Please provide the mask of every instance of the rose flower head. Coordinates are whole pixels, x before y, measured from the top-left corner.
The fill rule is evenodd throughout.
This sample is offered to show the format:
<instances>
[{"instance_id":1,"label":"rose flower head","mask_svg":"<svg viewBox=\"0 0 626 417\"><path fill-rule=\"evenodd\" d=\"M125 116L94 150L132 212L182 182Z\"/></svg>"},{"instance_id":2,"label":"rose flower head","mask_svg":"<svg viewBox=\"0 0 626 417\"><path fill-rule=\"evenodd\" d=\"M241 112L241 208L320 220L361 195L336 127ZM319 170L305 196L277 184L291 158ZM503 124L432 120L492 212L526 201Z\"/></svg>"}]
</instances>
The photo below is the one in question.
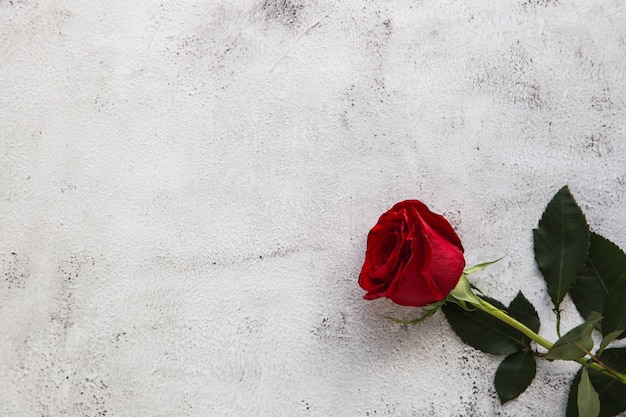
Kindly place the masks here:
<instances>
[{"instance_id":1,"label":"rose flower head","mask_svg":"<svg viewBox=\"0 0 626 417\"><path fill-rule=\"evenodd\" d=\"M385 297L400 305L422 307L445 299L458 283L465 265L461 241L447 220L442 216L431 212L426 205L417 200L407 200L396 204L381 216L368 235L365 260L359 278L359 285L367 292L364 298L368 300Z\"/></svg>"}]
</instances>

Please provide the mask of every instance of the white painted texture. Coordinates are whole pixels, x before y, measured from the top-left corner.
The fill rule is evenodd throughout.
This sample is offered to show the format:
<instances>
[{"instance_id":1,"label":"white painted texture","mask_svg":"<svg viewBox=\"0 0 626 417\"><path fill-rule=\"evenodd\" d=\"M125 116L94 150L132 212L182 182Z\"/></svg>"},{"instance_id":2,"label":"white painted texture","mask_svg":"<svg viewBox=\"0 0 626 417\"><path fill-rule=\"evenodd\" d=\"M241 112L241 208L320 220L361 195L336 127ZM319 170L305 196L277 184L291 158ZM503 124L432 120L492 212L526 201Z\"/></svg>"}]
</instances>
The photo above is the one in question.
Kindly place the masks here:
<instances>
[{"instance_id":1,"label":"white painted texture","mask_svg":"<svg viewBox=\"0 0 626 417\"><path fill-rule=\"evenodd\" d=\"M468 265L507 255L506 259L473 279L485 292L508 303L521 288L541 314L544 336L554 338L549 299L533 261L531 233L548 201L562 185L569 184L593 228L626 248L626 23L626 4L621 0L384 1L278 0L168 2L0 0L0 417L57 416L557 416L564 409L568 384L577 367L565 363L541 361L535 383L516 401L500 406L491 381L500 359L462 345L440 314L420 325L406 328L384 319L385 314L412 319L419 311L382 300L366 302L356 280L364 255L366 234L380 214L398 200L417 197L448 217L465 244ZM564 327L574 326L580 319L567 299Z\"/></svg>"}]
</instances>

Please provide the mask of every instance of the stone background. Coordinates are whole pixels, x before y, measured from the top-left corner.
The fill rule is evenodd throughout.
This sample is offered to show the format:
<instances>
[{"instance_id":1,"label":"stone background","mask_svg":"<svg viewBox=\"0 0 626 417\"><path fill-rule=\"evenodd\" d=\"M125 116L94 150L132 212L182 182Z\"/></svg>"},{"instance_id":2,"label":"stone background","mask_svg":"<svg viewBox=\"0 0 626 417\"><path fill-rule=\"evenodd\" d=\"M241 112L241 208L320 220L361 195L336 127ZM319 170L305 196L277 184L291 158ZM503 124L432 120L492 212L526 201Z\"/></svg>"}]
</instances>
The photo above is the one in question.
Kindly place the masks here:
<instances>
[{"instance_id":1,"label":"stone background","mask_svg":"<svg viewBox=\"0 0 626 417\"><path fill-rule=\"evenodd\" d=\"M418 198L449 218L463 240L469 265L508 255L500 262L472 279L485 292L508 303L520 288L539 310L545 337L554 338L551 305L533 261L531 232L551 196L568 183L594 229L626 248L626 82L626 4L621 0L441 0L292 0L88 1L0 0L0 416L556 416L564 408L568 385L577 367L565 363L541 361L535 383L517 400L500 406L491 381L500 359L463 346L440 313L420 326L404 327L383 318L387 315L413 319L419 311L382 300L367 302L356 282L364 255L366 234L382 212L401 199ZM569 300L565 301L565 328L581 321Z\"/></svg>"}]
</instances>

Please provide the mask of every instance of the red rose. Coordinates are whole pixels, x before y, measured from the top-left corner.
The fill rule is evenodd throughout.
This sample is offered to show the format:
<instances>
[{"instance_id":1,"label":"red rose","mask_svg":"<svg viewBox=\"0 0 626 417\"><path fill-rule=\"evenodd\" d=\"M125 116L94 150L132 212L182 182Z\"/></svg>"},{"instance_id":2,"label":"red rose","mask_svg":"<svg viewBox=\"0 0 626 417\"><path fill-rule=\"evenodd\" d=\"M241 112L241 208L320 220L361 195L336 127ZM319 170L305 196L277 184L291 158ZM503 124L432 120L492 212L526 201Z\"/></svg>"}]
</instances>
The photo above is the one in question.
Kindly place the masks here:
<instances>
[{"instance_id":1,"label":"red rose","mask_svg":"<svg viewBox=\"0 0 626 417\"><path fill-rule=\"evenodd\" d=\"M442 216L431 212L423 203L417 200L408 200L396 204L390 210L383 214L368 235L365 261L359 277L359 285L367 291L365 299L374 299L386 296L399 305L422 307L443 300L457 285L465 265L461 241L446 219Z\"/></svg>"}]
</instances>

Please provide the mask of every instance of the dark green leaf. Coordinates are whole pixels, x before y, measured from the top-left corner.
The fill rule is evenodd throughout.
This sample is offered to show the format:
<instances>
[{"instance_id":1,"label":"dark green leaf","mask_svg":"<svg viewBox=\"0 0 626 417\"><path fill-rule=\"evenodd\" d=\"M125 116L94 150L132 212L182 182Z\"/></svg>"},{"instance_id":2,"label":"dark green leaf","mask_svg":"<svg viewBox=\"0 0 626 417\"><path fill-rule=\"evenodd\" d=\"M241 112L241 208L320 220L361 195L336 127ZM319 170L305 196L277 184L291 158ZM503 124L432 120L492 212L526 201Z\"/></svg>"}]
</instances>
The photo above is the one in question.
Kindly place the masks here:
<instances>
[{"instance_id":1,"label":"dark green leaf","mask_svg":"<svg viewBox=\"0 0 626 417\"><path fill-rule=\"evenodd\" d=\"M570 291L572 299L581 315L586 319L592 311L602 312L605 300L609 292L609 290L626 271L626 254L616 245L607 239L595 233L591 233L590 240L589 253L583 269L576 280ZM596 327L600 329L600 322Z\"/></svg>"},{"instance_id":2,"label":"dark green leaf","mask_svg":"<svg viewBox=\"0 0 626 417\"><path fill-rule=\"evenodd\" d=\"M626 274L623 274L615 284L610 287L609 291L604 304L602 326L602 334L606 336L607 335L614 332L626 330Z\"/></svg>"},{"instance_id":3,"label":"dark green leaf","mask_svg":"<svg viewBox=\"0 0 626 417\"><path fill-rule=\"evenodd\" d=\"M589 377L593 386L598 393L600 401L600 412L599 417L612 417L626 410L626 385L619 382L610 377L590 369L589 372ZM622 373L626 372L626 348L620 348L616 349L607 349L602 356L602 361L608 366ZM579 416L577 408L578 384L579 384L581 372L579 371L572 382L567 407L567 417L575 417Z\"/></svg>"},{"instance_id":4,"label":"dark green leaf","mask_svg":"<svg viewBox=\"0 0 626 417\"><path fill-rule=\"evenodd\" d=\"M443 306L442 310L455 333L466 343L475 348L487 353L502 355L506 355L517 352L524 349L528 346L527 339L524 335L488 314L480 310L467 311L453 303L447 303ZM505 307L498 301L486 297L484 299L496 307L506 311Z\"/></svg>"},{"instance_id":5,"label":"dark green leaf","mask_svg":"<svg viewBox=\"0 0 626 417\"><path fill-rule=\"evenodd\" d=\"M511 315L521 322L536 333L539 331L540 323L538 315L534 307L526 298L521 291L520 291L510 304L508 309Z\"/></svg>"},{"instance_id":6,"label":"dark green leaf","mask_svg":"<svg viewBox=\"0 0 626 417\"><path fill-rule=\"evenodd\" d=\"M495 376L495 387L502 405L503 404L517 397L526 390L534 378L536 373L536 363L531 351L521 351L507 356L499 366Z\"/></svg>"},{"instance_id":7,"label":"dark green leaf","mask_svg":"<svg viewBox=\"0 0 626 417\"><path fill-rule=\"evenodd\" d=\"M600 402L598 394L595 390L590 381L587 369L583 368L581 372L580 380L578 385L577 394L577 404L578 412L580 417L597 417L600 411Z\"/></svg>"},{"instance_id":8,"label":"dark green leaf","mask_svg":"<svg viewBox=\"0 0 626 417\"><path fill-rule=\"evenodd\" d=\"M618 338L622 332L621 330L617 330L619 331L612 332L608 334L603 336L600 346L598 350L595 355L599 357L601 354L611 342Z\"/></svg>"},{"instance_id":9,"label":"dark green leaf","mask_svg":"<svg viewBox=\"0 0 626 417\"><path fill-rule=\"evenodd\" d=\"M547 206L537 229L534 229L534 246L536 262L547 283L548 292L557 311L560 303L576 279L584 264L587 254L589 243L589 229L582 211L571 194L567 186L559 190Z\"/></svg>"},{"instance_id":10,"label":"dark green leaf","mask_svg":"<svg viewBox=\"0 0 626 417\"><path fill-rule=\"evenodd\" d=\"M591 336L594 329L594 324L602 318L597 312L592 312L586 322L574 328L554 343L554 345L546 354L546 358L550 360L574 360L584 356L593 349L594 342Z\"/></svg>"}]
</instances>

